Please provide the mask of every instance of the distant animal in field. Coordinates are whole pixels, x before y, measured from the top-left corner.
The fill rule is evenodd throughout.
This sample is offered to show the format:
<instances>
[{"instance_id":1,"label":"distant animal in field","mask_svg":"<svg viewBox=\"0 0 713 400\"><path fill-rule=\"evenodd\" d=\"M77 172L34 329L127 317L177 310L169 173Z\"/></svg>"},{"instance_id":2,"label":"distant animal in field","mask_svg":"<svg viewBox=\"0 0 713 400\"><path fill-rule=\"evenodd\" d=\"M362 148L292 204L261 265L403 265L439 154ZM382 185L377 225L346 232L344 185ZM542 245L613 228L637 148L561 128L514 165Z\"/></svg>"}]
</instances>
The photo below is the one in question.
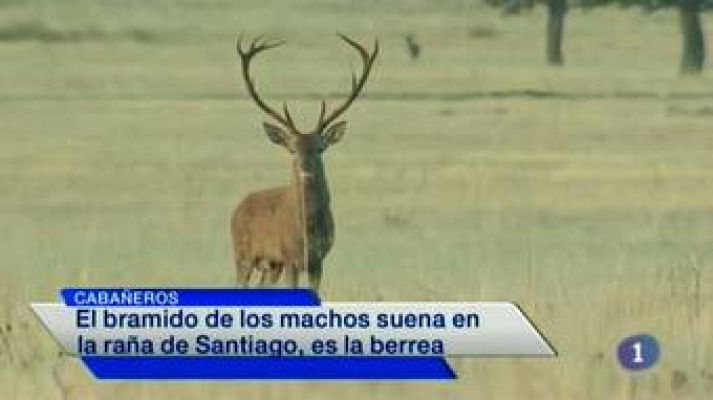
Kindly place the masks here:
<instances>
[{"instance_id":1,"label":"distant animal in field","mask_svg":"<svg viewBox=\"0 0 713 400\"><path fill-rule=\"evenodd\" d=\"M330 195L322 157L323 152L343 138L346 128L346 121L336 121L362 92L379 50L378 41L375 41L374 50L370 52L353 40L340 34L341 39L358 52L363 63L360 75L353 74L351 92L342 104L328 112L326 102L322 100L319 118L315 127L307 132L300 131L296 126L285 103L281 114L271 107L259 96L250 72L250 63L256 55L266 50L280 46L284 42L270 42L256 39L245 50L239 37L237 44L237 52L241 61L242 75L249 95L256 105L278 124L264 122L263 127L269 140L287 150L293 158L291 183L285 186L250 193L237 206L232 216L231 223L238 286L248 287L254 270L260 272L259 285L274 284L285 274L291 287L298 287L300 272L307 272L310 287L318 291L322 278L323 260L332 247L334 239L334 221L330 206Z\"/></svg>"},{"instance_id":2,"label":"distant animal in field","mask_svg":"<svg viewBox=\"0 0 713 400\"><path fill-rule=\"evenodd\" d=\"M404 36L407 51L411 59L414 61L418 60L421 54L421 45L417 41L415 35L412 33L410 33Z\"/></svg>"}]
</instances>

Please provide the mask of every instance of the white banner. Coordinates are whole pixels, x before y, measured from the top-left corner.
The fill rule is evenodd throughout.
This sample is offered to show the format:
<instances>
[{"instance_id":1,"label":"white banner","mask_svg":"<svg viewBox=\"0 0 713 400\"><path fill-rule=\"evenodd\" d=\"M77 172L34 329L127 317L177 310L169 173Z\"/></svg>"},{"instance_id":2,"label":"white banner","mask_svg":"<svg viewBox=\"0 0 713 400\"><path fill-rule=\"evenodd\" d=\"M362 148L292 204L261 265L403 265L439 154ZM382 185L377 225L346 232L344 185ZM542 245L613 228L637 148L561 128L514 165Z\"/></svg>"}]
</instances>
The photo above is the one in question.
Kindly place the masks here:
<instances>
[{"instance_id":1,"label":"white banner","mask_svg":"<svg viewBox=\"0 0 713 400\"><path fill-rule=\"evenodd\" d=\"M86 307L34 302L31 307L47 328L68 353L76 355L125 356L155 355L250 356L470 356L554 356L555 352L517 306L508 302L466 302L360 303L336 302L307 307L233 307L214 306L126 307Z\"/></svg>"}]
</instances>

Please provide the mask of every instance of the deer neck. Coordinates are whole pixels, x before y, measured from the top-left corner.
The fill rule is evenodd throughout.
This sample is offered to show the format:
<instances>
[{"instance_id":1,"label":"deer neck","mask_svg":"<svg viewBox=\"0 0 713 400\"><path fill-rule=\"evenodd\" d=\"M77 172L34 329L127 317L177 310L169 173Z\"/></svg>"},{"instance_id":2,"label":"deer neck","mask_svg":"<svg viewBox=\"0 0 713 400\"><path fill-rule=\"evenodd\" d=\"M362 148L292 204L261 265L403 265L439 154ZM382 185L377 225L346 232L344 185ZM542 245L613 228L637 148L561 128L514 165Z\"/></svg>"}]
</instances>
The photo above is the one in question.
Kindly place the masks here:
<instances>
[{"instance_id":1,"label":"deer neck","mask_svg":"<svg viewBox=\"0 0 713 400\"><path fill-rule=\"evenodd\" d=\"M330 230L332 217L330 207L330 197L324 167L320 158L309 163L310 168L306 169L300 168L299 162L296 161L293 168L295 197L297 201L297 227L303 239L302 243L303 265L308 267L312 257L321 253L321 248L325 238L332 236Z\"/></svg>"},{"instance_id":2,"label":"deer neck","mask_svg":"<svg viewBox=\"0 0 713 400\"><path fill-rule=\"evenodd\" d=\"M330 199L329 190L323 163L320 158L310 162L307 170L301 169L297 161L293 167L294 181L294 185L297 196L298 204L303 211L305 220L308 228L312 220L320 219L320 215L329 211Z\"/></svg>"}]
</instances>

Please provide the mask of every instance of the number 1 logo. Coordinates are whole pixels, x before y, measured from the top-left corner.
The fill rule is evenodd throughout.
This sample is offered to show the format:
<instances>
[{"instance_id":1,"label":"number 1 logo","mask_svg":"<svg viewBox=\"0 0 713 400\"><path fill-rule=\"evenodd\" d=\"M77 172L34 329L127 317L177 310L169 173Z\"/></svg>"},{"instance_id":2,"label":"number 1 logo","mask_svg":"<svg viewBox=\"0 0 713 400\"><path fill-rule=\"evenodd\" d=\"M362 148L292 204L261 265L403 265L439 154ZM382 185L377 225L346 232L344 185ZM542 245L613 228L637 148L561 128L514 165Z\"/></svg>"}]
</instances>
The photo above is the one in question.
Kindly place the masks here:
<instances>
[{"instance_id":1,"label":"number 1 logo","mask_svg":"<svg viewBox=\"0 0 713 400\"><path fill-rule=\"evenodd\" d=\"M658 360L660 355L660 349L657 341L652 335L644 334L640 334L626 337L619 343L617 350L617 357L620 364L624 369L636 371L648 369L654 366Z\"/></svg>"}]
</instances>

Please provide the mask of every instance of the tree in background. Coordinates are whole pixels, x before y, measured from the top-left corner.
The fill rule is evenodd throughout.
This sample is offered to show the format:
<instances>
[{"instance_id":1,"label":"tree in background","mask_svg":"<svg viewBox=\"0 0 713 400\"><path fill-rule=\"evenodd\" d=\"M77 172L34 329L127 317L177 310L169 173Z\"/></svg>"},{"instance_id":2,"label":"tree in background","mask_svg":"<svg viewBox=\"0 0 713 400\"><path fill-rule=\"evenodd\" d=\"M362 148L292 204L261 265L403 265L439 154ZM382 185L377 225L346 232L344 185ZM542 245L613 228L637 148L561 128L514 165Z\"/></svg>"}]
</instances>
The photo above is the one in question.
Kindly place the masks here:
<instances>
[{"instance_id":1,"label":"tree in background","mask_svg":"<svg viewBox=\"0 0 713 400\"><path fill-rule=\"evenodd\" d=\"M503 10L503 15L513 15L520 14L521 9L527 9L531 10L537 3L543 3L546 5L548 14L546 30L546 48L545 53L548 64L555 66L560 66L564 64L564 59L562 50L565 16L568 9L568 0L484 0L488 5L499 7Z\"/></svg>"},{"instance_id":2,"label":"tree in background","mask_svg":"<svg viewBox=\"0 0 713 400\"><path fill-rule=\"evenodd\" d=\"M564 59L562 49L565 17L569 6L587 8L616 4L622 7L638 6L649 12L664 8L677 6L679 10L682 39L682 49L680 67L683 74L696 74L702 72L705 62L705 43L700 14L702 10L713 8L713 0L484 0L487 5L501 7L505 15L519 14L520 8L532 8L536 2L546 4L548 14L546 32L546 59L549 65L560 66L564 64Z\"/></svg>"},{"instance_id":3,"label":"tree in background","mask_svg":"<svg viewBox=\"0 0 713 400\"><path fill-rule=\"evenodd\" d=\"M680 65L681 72L685 74L697 74L702 71L705 63L705 44L703 31L700 14L703 10L713 8L713 1L709 0L619 0L618 3L623 6L639 6L648 11L654 11L662 8L673 7L677 7L678 9L682 39L682 47Z\"/></svg>"},{"instance_id":4,"label":"tree in background","mask_svg":"<svg viewBox=\"0 0 713 400\"><path fill-rule=\"evenodd\" d=\"M567 9L567 0L547 0L548 17L547 21L546 44L546 58L548 63L553 66L561 66L564 62L562 52L562 45L564 30L564 22Z\"/></svg>"},{"instance_id":5,"label":"tree in background","mask_svg":"<svg viewBox=\"0 0 713 400\"><path fill-rule=\"evenodd\" d=\"M702 0L679 0L679 9L681 26L683 38L683 46L681 62L681 72L688 74L693 74L700 73L703 68L705 60L705 48L704 37L700 17L700 13L702 6Z\"/></svg>"}]
</instances>

